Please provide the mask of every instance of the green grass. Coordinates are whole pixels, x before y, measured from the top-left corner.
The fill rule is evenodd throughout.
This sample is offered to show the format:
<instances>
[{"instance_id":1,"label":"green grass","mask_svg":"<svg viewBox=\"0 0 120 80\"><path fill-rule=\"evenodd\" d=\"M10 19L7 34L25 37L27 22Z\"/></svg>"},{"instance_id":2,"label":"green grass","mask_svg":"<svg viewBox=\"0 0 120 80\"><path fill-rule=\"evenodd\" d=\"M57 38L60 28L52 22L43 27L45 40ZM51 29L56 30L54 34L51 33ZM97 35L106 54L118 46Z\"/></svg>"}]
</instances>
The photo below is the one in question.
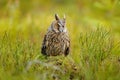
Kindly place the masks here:
<instances>
[{"instance_id":1,"label":"green grass","mask_svg":"<svg viewBox=\"0 0 120 80\"><path fill-rule=\"evenodd\" d=\"M114 80L118 80L120 75L120 70L119 72L120 64L118 55L120 51L118 42L115 42L113 36L111 36L109 31L99 28L98 29L89 31L90 32L84 33L80 33L80 34L77 39L78 39L78 42L76 42L79 46L73 48L71 53L69 56L65 57L61 56L45 58L40 52L41 40L39 33L39 30L38 32L34 32L34 31L26 33L26 36L22 31L12 30L14 33L10 31L6 31L2 33L1 32L0 41L0 79L3 80L22 80L20 79L27 80L40 80L38 79L47 80L51 80L54 78L64 80L72 79L75 80L101 80L105 80L109 79ZM73 52L78 49L79 51L80 52L73 53ZM74 43L73 41L72 44Z\"/></svg>"},{"instance_id":2,"label":"green grass","mask_svg":"<svg viewBox=\"0 0 120 80\"><path fill-rule=\"evenodd\" d=\"M119 65L118 67L119 63L117 56L116 57L115 56L115 54L119 49L118 45L120 44L114 42L114 40L112 36L110 36L110 32L107 31L103 29L98 28L97 30L90 32L80 36L79 43L80 41L80 52L81 52L80 54L81 66L83 70L85 77L86 80L105 80L110 78L110 79L114 80L120 75L120 74L119 73L119 67L120 67ZM114 69L112 70L114 73L110 72L110 73L114 74L115 73L115 74L119 74L119 75L115 75L117 77L110 77L114 75L111 75L109 73L104 73L104 69L105 71L106 72L107 72L106 68L108 68L108 71L111 71L111 66L113 67L113 66L115 67L116 66L116 67L115 71L116 71L116 68L118 72L115 72L114 71ZM116 59L115 63L117 63L117 65L115 65L113 63L111 60L113 59L113 57L117 58ZM99 72L101 72L100 74L104 74L106 76L104 77L102 76L100 77ZM117 45L117 50L115 48ZM109 76L108 78L107 74L109 74ZM107 60L108 62L105 61ZM108 63L109 61L109 65ZM112 66L111 64L112 64L113 64Z\"/></svg>"}]
</instances>

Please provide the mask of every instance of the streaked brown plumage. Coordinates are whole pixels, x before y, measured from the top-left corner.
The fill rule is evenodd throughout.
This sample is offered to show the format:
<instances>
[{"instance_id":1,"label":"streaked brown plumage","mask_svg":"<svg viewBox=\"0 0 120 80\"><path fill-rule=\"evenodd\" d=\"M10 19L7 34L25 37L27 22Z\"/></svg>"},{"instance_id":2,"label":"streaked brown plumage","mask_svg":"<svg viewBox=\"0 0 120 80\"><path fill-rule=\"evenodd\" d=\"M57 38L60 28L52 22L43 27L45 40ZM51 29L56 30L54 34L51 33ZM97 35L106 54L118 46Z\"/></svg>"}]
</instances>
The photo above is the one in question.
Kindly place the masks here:
<instances>
[{"instance_id":1,"label":"streaked brown plumage","mask_svg":"<svg viewBox=\"0 0 120 80\"><path fill-rule=\"evenodd\" d=\"M50 26L46 35L45 36L42 44L41 53L48 56L55 56L64 54L66 57L69 53L70 49L70 41L69 37L65 24L65 16L63 19L59 19L58 15L56 14L55 13L55 18L56 20L52 22L51 26Z\"/></svg>"}]
</instances>

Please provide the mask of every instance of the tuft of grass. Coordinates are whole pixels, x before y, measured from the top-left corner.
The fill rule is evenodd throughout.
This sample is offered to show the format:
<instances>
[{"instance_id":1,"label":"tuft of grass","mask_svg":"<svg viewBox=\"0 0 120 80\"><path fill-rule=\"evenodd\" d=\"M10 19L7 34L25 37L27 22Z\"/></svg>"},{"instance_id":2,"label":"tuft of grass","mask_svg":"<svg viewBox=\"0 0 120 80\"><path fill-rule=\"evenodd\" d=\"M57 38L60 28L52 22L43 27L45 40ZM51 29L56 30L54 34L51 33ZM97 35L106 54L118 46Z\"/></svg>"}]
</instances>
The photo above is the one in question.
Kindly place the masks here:
<instances>
[{"instance_id":1,"label":"tuft of grass","mask_svg":"<svg viewBox=\"0 0 120 80\"><path fill-rule=\"evenodd\" d=\"M80 50L80 64L82 72L83 74L81 75L85 77L83 78L86 80L106 80L110 78L111 78L111 73L112 72L108 72L111 71L111 66L113 67L115 65L113 64L114 65L110 65L114 62L110 60L112 59L116 51L115 50L116 45L115 44L113 37L110 35L110 31L105 30L101 28L96 28L98 29L90 32L85 33L84 35L82 32L79 38ZM102 77L104 78L100 78L100 74L99 76L98 74L100 71L101 69L101 72L105 70L106 74L105 75L107 74L107 78L106 76L101 76ZM119 71L120 65L118 68L118 65L115 71L117 70ZM117 76L113 74L112 75L112 76L117 77L119 76L117 75ZM117 63L115 64L119 65L119 64L116 59L116 61ZM118 74L120 73L118 72L117 72L115 73ZM119 49L119 47L116 48ZM107 60L108 62L106 62ZM109 62L109 64L107 63ZM104 63L104 67L103 65ZM109 73L109 77L108 75Z\"/></svg>"}]
</instances>

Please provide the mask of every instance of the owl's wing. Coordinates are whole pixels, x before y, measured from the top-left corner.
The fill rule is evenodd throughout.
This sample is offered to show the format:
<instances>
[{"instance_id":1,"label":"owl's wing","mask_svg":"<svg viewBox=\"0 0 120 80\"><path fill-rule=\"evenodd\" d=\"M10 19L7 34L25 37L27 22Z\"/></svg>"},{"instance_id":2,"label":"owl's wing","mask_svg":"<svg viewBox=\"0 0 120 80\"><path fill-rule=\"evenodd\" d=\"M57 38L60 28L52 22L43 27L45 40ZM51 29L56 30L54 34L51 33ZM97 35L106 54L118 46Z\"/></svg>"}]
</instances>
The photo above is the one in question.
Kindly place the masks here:
<instances>
[{"instance_id":1,"label":"owl's wing","mask_svg":"<svg viewBox=\"0 0 120 80\"><path fill-rule=\"evenodd\" d=\"M66 47L64 55L67 56L69 54L70 50L70 40L68 40L66 44Z\"/></svg>"},{"instance_id":2,"label":"owl's wing","mask_svg":"<svg viewBox=\"0 0 120 80\"><path fill-rule=\"evenodd\" d=\"M46 39L46 35L45 34L44 38L41 49L41 53L44 55L47 55L46 50L46 41L47 43Z\"/></svg>"}]
</instances>

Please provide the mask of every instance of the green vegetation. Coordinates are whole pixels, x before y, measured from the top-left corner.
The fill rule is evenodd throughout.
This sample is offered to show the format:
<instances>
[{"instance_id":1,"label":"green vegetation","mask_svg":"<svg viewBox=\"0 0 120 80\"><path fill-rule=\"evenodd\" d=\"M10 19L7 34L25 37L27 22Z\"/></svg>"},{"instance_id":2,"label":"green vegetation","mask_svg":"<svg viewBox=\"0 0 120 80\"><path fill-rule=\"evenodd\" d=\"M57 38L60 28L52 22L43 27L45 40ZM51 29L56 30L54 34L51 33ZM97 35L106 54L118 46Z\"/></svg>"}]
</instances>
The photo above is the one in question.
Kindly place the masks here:
<instances>
[{"instance_id":1,"label":"green vegetation","mask_svg":"<svg viewBox=\"0 0 120 80\"><path fill-rule=\"evenodd\" d=\"M0 80L70 80L119 80L120 78L120 9L120 0L52 0L48 1L42 0L1 0L0 3ZM66 57L61 56L53 57L49 57L47 58L40 53L40 50L43 38L45 34L47 29L50 25L54 18L54 13L58 13L62 17L66 13L67 26L70 35L71 41L71 54Z\"/></svg>"}]
</instances>

